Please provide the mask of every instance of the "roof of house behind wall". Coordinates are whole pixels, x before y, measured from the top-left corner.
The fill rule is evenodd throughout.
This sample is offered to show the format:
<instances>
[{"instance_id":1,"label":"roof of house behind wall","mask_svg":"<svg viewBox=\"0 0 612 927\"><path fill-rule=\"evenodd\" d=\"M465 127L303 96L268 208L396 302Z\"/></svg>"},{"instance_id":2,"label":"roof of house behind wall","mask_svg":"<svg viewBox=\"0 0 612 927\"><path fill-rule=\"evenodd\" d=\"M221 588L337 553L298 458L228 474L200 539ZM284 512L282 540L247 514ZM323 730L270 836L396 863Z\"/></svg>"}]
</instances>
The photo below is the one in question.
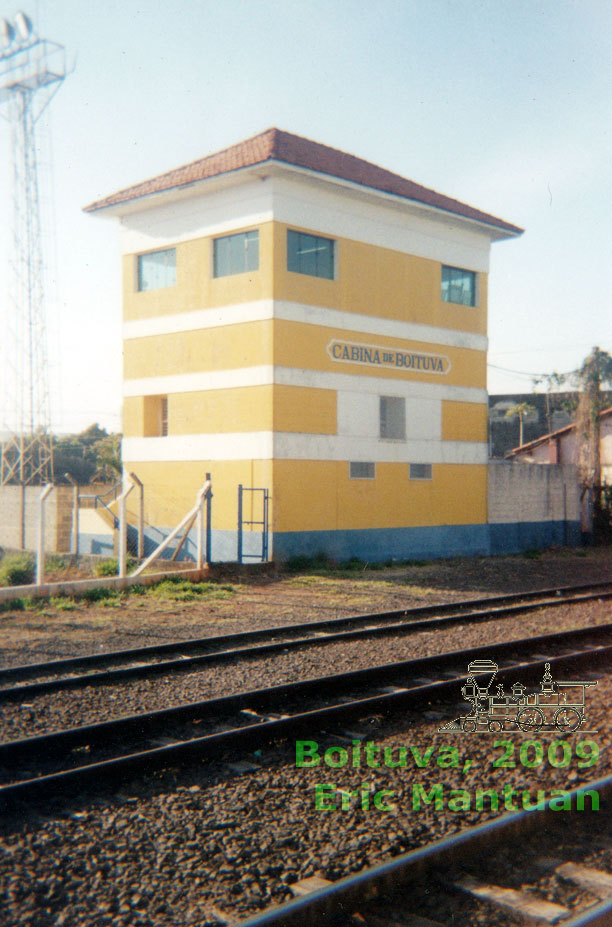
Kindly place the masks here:
<instances>
[{"instance_id":1,"label":"roof of house behind wall","mask_svg":"<svg viewBox=\"0 0 612 927\"><path fill-rule=\"evenodd\" d=\"M512 235L519 235L523 230L518 227L357 157L327 146L275 128L270 129L230 147L110 195L85 207L86 213L126 203L139 198L159 193L268 161L278 161L411 200L504 230Z\"/></svg>"}]
</instances>

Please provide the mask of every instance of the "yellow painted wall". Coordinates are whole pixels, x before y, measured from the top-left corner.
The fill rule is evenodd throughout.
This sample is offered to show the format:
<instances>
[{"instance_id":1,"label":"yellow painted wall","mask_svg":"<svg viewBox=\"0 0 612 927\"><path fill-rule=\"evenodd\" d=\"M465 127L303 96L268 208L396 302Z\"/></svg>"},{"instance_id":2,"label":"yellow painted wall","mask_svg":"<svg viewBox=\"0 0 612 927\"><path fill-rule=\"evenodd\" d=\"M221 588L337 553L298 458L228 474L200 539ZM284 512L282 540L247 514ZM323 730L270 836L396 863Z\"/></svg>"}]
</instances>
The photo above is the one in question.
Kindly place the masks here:
<instances>
[{"instance_id":1,"label":"yellow painted wall","mask_svg":"<svg viewBox=\"0 0 612 927\"><path fill-rule=\"evenodd\" d=\"M379 317L474 333L486 334L487 324L487 274L478 273L478 307L468 307L444 302L441 297L441 266L439 262L347 239L337 239L336 280L327 280L288 271L286 253L287 225L274 223L274 298ZM297 229L316 234L317 229Z\"/></svg>"},{"instance_id":2,"label":"yellow painted wall","mask_svg":"<svg viewBox=\"0 0 612 927\"><path fill-rule=\"evenodd\" d=\"M487 466L434 464L432 481L410 481L408 463L376 463L376 480L349 480L349 461L278 460L274 461L244 461L160 462L126 461L126 469L135 471L146 487L147 522L171 528L191 506L208 470L212 473L214 490L213 529L235 530L237 485L264 486L271 490L271 528L276 531L340 530L486 523ZM485 335L486 329L487 276L479 273L479 306L467 307L441 301L441 263L345 239L337 241L337 279L332 281L289 272L286 268L286 224L265 223L259 227L259 271L216 279L212 277L212 239L197 239L177 244L177 286L144 293L136 292L136 255L124 258L124 316L127 321L223 306L266 298L277 299ZM131 379L275 365L291 368L484 389L486 384L486 352L332 329L281 320L270 320L125 340L124 377ZM169 435L212 432L267 431L321 434L337 433L337 399L335 391L279 385L169 394L168 398ZM447 375L334 361L326 350L331 339L448 356L452 367ZM442 440L487 441L486 405L444 401L442 407ZM154 434L154 397L129 397L124 401L124 429L127 437Z\"/></svg>"},{"instance_id":3,"label":"yellow painted wall","mask_svg":"<svg viewBox=\"0 0 612 927\"><path fill-rule=\"evenodd\" d=\"M488 442L488 408L486 404L460 402L442 401L442 439L452 441Z\"/></svg>"},{"instance_id":4,"label":"yellow painted wall","mask_svg":"<svg viewBox=\"0 0 612 927\"><path fill-rule=\"evenodd\" d=\"M259 386L255 387L172 394L169 398L169 435L208 433L241 432L272 430L272 386Z\"/></svg>"},{"instance_id":5,"label":"yellow painted wall","mask_svg":"<svg viewBox=\"0 0 612 927\"><path fill-rule=\"evenodd\" d=\"M274 332L274 361L275 365L358 375L481 388L486 388L486 352L463 348L435 345L425 342L409 341L377 335L367 335L283 320L276 320ZM367 345L375 345L407 351L414 351L446 355L451 361L450 373L444 375L376 365L354 364L332 360L326 348L333 339Z\"/></svg>"},{"instance_id":6,"label":"yellow painted wall","mask_svg":"<svg viewBox=\"0 0 612 927\"><path fill-rule=\"evenodd\" d=\"M297 432L315 434L337 434L337 395L335 391L278 385L263 385L251 387L177 393L168 396L168 432L170 436L190 434L264 431ZM159 397L127 397L124 401L124 436L129 437L147 437L159 434Z\"/></svg>"},{"instance_id":7,"label":"yellow painted wall","mask_svg":"<svg viewBox=\"0 0 612 927\"><path fill-rule=\"evenodd\" d=\"M333 390L276 385L274 389L274 432L292 432L316 434L337 434L337 392Z\"/></svg>"},{"instance_id":8,"label":"yellow painted wall","mask_svg":"<svg viewBox=\"0 0 612 927\"><path fill-rule=\"evenodd\" d=\"M270 501L270 528L274 531L357 530L448 525L483 524L487 521L486 502L487 466L434 465L432 481L410 480L408 463L376 463L376 480L349 480L349 463L343 461L218 461L153 463L140 461L125 461L126 471L135 473L145 485L145 518L150 524L172 528L195 503L196 495L208 471L212 476L214 497L212 525L215 530L236 530L238 484L274 488ZM259 517L260 512L250 509L251 498L246 494L244 518ZM129 515L136 516L135 499L128 499Z\"/></svg>"},{"instance_id":9,"label":"yellow painted wall","mask_svg":"<svg viewBox=\"0 0 612 927\"><path fill-rule=\"evenodd\" d=\"M134 378L183 374L272 364L272 319L210 329L151 336L145 338L129 339L124 342L124 378Z\"/></svg>"},{"instance_id":10,"label":"yellow painted wall","mask_svg":"<svg viewBox=\"0 0 612 927\"><path fill-rule=\"evenodd\" d=\"M386 318L476 333L486 333L487 315L487 274L478 273L479 306L469 307L443 302L441 298L441 266L439 262L348 239L336 239L336 279L332 281L287 271L286 224L268 222L259 225L259 267L257 271L217 278L212 277L212 237L177 243L177 284L172 287L143 292L137 291L137 254L128 254L123 257L123 300L125 321L188 312L193 310L273 297L279 299ZM232 233L248 229L237 227ZM317 229L302 229L317 234Z\"/></svg>"},{"instance_id":11,"label":"yellow painted wall","mask_svg":"<svg viewBox=\"0 0 612 927\"><path fill-rule=\"evenodd\" d=\"M145 519L150 524L166 528L173 528L196 502L197 493L204 482L206 473L211 473L213 487L212 516L212 530L237 530L237 490L239 482L247 486L272 487L272 461L177 461L158 463L142 461L126 461L124 465L127 472L134 472L145 486ZM128 497L128 513L133 522L137 511L135 493ZM244 513L245 519L250 517L249 503L245 501L247 507ZM273 518L273 502L270 509Z\"/></svg>"},{"instance_id":12,"label":"yellow painted wall","mask_svg":"<svg viewBox=\"0 0 612 927\"><path fill-rule=\"evenodd\" d=\"M214 279L212 260L213 238L201 238L178 243L176 247L177 281L175 286L142 292L137 290L137 254L128 254L123 257L123 301L125 321L183 313L204 308L229 305L235 303L270 298L272 294L272 261L273 229L270 222L259 225L259 270ZM233 228L231 234L253 228L249 226Z\"/></svg>"},{"instance_id":13,"label":"yellow painted wall","mask_svg":"<svg viewBox=\"0 0 612 927\"><path fill-rule=\"evenodd\" d=\"M475 524L486 522L487 466L475 466L434 464L432 481L410 480L408 463L376 463L376 480L349 480L349 463L344 461L317 461L277 460L274 465L274 481L275 531L339 530L423 526Z\"/></svg>"}]
</instances>

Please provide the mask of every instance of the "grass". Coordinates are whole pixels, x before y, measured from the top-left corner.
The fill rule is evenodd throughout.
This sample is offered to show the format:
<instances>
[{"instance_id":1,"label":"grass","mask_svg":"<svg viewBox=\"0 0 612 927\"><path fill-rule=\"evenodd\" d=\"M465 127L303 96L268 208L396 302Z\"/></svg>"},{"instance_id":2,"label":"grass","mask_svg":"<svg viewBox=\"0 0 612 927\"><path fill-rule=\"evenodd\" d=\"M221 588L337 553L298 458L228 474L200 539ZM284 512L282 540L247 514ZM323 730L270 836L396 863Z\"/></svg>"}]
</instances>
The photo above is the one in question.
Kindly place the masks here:
<instances>
[{"instance_id":1,"label":"grass","mask_svg":"<svg viewBox=\"0 0 612 927\"><path fill-rule=\"evenodd\" d=\"M33 583L35 578L35 560L32 554L24 553L22 554L16 554L5 557L0 564L0 586L13 586L28 585Z\"/></svg>"},{"instance_id":2,"label":"grass","mask_svg":"<svg viewBox=\"0 0 612 927\"><path fill-rule=\"evenodd\" d=\"M235 595L236 591L232 585L228 584L220 585L209 582L192 582L183 580L177 579L166 579L155 585L147 588L146 595L171 601L192 601L204 597L212 599L224 599Z\"/></svg>"},{"instance_id":3,"label":"grass","mask_svg":"<svg viewBox=\"0 0 612 927\"><path fill-rule=\"evenodd\" d=\"M78 607L78 603L72 598L57 596L52 596L49 600L49 605L54 608L60 611L75 611Z\"/></svg>"},{"instance_id":4,"label":"grass","mask_svg":"<svg viewBox=\"0 0 612 927\"><path fill-rule=\"evenodd\" d=\"M95 574L100 577L106 577L117 576L119 567L117 558L107 558L94 565L94 570ZM137 560L128 556L126 562L126 569L129 574L137 566Z\"/></svg>"}]
</instances>

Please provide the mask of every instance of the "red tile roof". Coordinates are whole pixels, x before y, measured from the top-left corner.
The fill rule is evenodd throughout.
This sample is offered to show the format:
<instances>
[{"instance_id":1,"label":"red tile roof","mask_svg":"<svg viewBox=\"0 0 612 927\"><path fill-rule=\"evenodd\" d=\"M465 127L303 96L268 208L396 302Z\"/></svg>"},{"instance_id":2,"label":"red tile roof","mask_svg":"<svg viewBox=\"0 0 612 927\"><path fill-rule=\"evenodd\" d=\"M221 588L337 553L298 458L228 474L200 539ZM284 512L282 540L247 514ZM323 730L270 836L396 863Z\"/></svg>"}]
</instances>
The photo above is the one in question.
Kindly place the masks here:
<instances>
[{"instance_id":1,"label":"red tile roof","mask_svg":"<svg viewBox=\"0 0 612 927\"><path fill-rule=\"evenodd\" d=\"M514 448L506 454L506 459L515 455L519 455L529 450L534 449L538 446L555 440L561 436L574 430L577 422L573 422L553 432L545 434L536 439L518 446ZM612 407L608 407L600 412L599 417L601 422L612 415Z\"/></svg>"},{"instance_id":2,"label":"red tile roof","mask_svg":"<svg viewBox=\"0 0 612 927\"><path fill-rule=\"evenodd\" d=\"M272 128L240 143L120 191L85 207L85 212L91 212L131 201L146 196L166 191L230 172L274 160L338 178L418 202L495 227L515 235L521 234L522 229L364 160L341 151L277 129Z\"/></svg>"}]
</instances>

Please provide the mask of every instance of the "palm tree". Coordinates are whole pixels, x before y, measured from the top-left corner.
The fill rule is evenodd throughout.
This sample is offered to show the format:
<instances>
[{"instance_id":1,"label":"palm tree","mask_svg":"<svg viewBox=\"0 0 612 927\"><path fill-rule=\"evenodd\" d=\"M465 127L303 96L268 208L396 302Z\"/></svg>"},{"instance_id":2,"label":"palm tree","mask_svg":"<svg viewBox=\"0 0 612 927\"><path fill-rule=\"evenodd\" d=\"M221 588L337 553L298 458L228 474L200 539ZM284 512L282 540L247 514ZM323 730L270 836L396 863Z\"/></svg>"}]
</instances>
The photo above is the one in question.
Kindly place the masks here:
<instances>
[{"instance_id":1,"label":"palm tree","mask_svg":"<svg viewBox=\"0 0 612 927\"><path fill-rule=\"evenodd\" d=\"M518 417L519 421L519 446L522 446L524 442L524 422L525 418L536 411L534 406L526 402L520 402L508 409L505 414L505 418L513 418Z\"/></svg>"}]
</instances>

